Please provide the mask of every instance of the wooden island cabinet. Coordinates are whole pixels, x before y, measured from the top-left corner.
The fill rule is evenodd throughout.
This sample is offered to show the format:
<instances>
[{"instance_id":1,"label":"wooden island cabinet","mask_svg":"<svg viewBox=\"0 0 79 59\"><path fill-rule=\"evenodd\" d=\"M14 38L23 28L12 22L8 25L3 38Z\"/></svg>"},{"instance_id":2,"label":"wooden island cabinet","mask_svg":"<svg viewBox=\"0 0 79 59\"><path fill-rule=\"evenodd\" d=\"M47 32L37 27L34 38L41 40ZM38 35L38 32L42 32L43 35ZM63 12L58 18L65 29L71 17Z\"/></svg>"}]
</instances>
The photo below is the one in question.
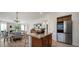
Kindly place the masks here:
<instances>
[{"instance_id":1,"label":"wooden island cabinet","mask_svg":"<svg viewBox=\"0 0 79 59\"><path fill-rule=\"evenodd\" d=\"M29 35L31 37L31 41L32 47L51 47L52 43L52 33L41 34L31 33L26 34Z\"/></svg>"}]
</instances>

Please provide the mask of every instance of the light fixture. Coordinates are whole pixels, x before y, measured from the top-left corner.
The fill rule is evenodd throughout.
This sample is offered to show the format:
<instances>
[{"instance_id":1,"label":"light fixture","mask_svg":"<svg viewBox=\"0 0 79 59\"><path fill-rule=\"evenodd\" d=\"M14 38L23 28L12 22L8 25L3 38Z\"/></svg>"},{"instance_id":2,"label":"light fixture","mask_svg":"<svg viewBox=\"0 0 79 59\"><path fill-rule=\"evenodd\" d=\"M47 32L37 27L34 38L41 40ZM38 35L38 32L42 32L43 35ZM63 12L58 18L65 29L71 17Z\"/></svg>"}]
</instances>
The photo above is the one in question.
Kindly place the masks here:
<instances>
[{"instance_id":1,"label":"light fixture","mask_svg":"<svg viewBox=\"0 0 79 59\"><path fill-rule=\"evenodd\" d=\"M16 12L16 20L14 20L16 23L20 22L18 16L18 12Z\"/></svg>"},{"instance_id":2,"label":"light fixture","mask_svg":"<svg viewBox=\"0 0 79 59\"><path fill-rule=\"evenodd\" d=\"M43 13L44 12L40 12L40 18L44 18L42 17Z\"/></svg>"}]
</instances>

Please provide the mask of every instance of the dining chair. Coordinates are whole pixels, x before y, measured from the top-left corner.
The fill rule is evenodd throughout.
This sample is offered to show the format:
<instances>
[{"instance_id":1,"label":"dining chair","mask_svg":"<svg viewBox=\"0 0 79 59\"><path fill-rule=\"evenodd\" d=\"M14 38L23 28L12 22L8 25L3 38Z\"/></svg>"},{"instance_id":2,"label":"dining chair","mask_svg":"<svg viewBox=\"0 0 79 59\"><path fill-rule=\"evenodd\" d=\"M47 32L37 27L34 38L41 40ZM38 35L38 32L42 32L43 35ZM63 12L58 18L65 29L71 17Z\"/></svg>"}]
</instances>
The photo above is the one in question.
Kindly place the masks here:
<instances>
[{"instance_id":1,"label":"dining chair","mask_svg":"<svg viewBox=\"0 0 79 59\"><path fill-rule=\"evenodd\" d=\"M21 32L15 32L13 38L14 41L22 39L22 37Z\"/></svg>"},{"instance_id":2,"label":"dining chair","mask_svg":"<svg viewBox=\"0 0 79 59\"><path fill-rule=\"evenodd\" d=\"M4 39L4 44L7 39L8 42L8 32L4 31L2 35L2 36Z\"/></svg>"}]
</instances>

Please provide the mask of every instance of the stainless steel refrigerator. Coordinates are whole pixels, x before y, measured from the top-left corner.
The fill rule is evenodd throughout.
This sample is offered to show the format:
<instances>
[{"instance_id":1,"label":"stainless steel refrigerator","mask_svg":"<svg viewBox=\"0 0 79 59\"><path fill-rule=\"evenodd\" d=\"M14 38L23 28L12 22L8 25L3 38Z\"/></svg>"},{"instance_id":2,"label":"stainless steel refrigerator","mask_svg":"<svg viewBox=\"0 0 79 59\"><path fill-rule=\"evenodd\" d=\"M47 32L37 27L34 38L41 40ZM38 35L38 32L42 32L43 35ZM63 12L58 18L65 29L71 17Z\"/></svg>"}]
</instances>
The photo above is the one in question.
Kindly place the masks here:
<instances>
[{"instance_id":1,"label":"stainless steel refrigerator","mask_svg":"<svg viewBox=\"0 0 79 59\"><path fill-rule=\"evenodd\" d=\"M72 21L70 20L68 21L64 21L64 29L65 39L65 43L72 44Z\"/></svg>"},{"instance_id":2,"label":"stainless steel refrigerator","mask_svg":"<svg viewBox=\"0 0 79 59\"><path fill-rule=\"evenodd\" d=\"M68 44L72 44L72 21L70 20L66 21L65 21L62 23L62 28L63 32L57 32L57 40L61 42L67 43ZM59 24L60 28L61 28L61 26ZM58 27L57 28L59 31Z\"/></svg>"}]
</instances>

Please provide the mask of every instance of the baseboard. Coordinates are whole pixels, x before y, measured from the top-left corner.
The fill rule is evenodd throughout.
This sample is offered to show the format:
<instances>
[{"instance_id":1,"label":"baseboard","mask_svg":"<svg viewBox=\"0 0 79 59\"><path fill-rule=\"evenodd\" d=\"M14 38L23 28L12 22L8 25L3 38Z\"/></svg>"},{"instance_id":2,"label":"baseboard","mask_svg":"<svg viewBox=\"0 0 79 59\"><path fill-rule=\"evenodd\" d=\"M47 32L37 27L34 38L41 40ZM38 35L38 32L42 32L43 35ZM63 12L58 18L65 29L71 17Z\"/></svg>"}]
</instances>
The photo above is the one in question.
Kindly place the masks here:
<instances>
[{"instance_id":1,"label":"baseboard","mask_svg":"<svg viewBox=\"0 0 79 59\"><path fill-rule=\"evenodd\" d=\"M79 44L74 43L71 45L78 46L79 46Z\"/></svg>"}]
</instances>

